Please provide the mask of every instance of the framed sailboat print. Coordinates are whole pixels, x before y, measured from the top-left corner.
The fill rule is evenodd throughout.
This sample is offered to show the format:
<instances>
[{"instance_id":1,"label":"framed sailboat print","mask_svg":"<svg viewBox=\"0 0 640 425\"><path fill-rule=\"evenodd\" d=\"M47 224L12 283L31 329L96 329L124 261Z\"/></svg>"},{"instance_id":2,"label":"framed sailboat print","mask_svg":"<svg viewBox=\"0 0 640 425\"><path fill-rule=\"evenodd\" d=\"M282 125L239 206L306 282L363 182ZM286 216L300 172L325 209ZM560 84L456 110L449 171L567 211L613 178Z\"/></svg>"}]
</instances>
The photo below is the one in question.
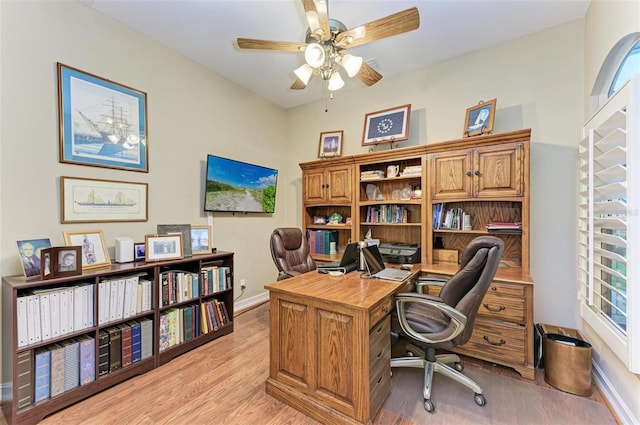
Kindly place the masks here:
<instances>
[{"instance_id":1,"label":"framed sailboat print","mask_svg":"<svg viewBox=\"0 0 640 425\"><path fill-rule=\"evenodd\" d=\"M61 176L60 180L61 206L61 223L92 222L132 222L148 220L148 183L142 183L80 178Z\"/></svg>"},{"instance_id":2,"label":"framed sailboat print","mask_svg":"<svg viewBox=\"0 0 640 425\"><path fill-rule=\"evenodd\" d=\"M58 82L59 146L60 162L144 172L148 172L147 107L146 93L71 67L57 62Z\"/></svg>"}]
</instances>

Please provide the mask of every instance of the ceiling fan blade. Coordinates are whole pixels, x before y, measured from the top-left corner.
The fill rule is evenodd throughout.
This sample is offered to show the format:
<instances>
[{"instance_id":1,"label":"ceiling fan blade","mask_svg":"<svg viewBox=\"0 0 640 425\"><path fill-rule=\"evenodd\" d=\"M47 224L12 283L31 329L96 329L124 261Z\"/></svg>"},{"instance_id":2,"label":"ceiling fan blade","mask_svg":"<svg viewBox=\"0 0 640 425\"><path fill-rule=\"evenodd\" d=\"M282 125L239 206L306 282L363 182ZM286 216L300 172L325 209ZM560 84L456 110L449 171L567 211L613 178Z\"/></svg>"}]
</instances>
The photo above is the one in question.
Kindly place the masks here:
<instances>
[{"instance_id":1,"label":"ceiling fan blade","mask_svg":"<svg viewBox=\"0 0 640 425\"><path fill-rule=\"evenodd\" d=\"M377 40L417 29L420 24L420 19L418 9L415 7L402 11L357 27L340 33L336 37L336 45L343 47L352 47L357 46Z\"/></svg>"},{"instance_id":2,"label":"ceiling fan blade","mask_svg":"<svg viewBox=\"0 0 640 425\"><path fill-rule=\"evenodd\" d=\"M307 86L298 78L296 78L296 79L290 88L293 90L301 90L306 88Z\"/></svg>"},{"instance_id":3,"label":"ceiling fan blade","mask_svg":"<svg viewBox=\"0 0 640 425\"><path fill-rule=\"evenodd\" d=\"M361 68L356 77L366 85L371 86L376 83L381 79L382 79L382 75L366 63L363 63Z\"/></svg>"},{"instance_id":4,"label":"ceiling fan blade","mask_svg":"<svg viewBox=\"0 0 640 425\"><path fill-rule=\"evenodd\" d=\"M246 49L275 50L282 51L299 52L304 51L307 45L304 43L263 40L244 38L238 38L237 43L239 48Z\"/></svg>"},{"instance_id":5,"label":"ceiling fan blade","mask_svg":"<svg viewBox=\"0 0 640 425\"><path fill-rule=\"evenodd\" d=\"M303 5L311 33L314 38L319 41L328 41L331 37L330 27L329 22L327 0L302 0Z\"/></svg>"}]
</instances>

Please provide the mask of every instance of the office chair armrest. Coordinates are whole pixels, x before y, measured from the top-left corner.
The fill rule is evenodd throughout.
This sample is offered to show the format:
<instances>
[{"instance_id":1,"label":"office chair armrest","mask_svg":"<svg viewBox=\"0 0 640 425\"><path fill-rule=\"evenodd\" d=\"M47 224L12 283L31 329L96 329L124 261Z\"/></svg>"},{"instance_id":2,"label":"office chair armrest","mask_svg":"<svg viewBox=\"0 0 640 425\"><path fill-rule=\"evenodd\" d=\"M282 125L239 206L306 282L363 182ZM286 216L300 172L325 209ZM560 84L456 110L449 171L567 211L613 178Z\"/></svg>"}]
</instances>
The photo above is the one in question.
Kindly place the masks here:
<instances>
[{"instance_id":1,"label":"office chair armrest","mask_svg":"<svg viewBox=\"0 0 640 425\"><path fill-rule=\"evenodd\" d=\"M430 277L419 277L416 283L415 282L416 288L416 292L422 294L424 293L424 286L437 286L442 287L448 280L444 278Z\"/></svg>"},{"instance_id":2,"label":"office chair armrest","mask_svg":"<svg viewBox=\"0 0 640 425\"><path fill-rule=\"evenodd\" d=\"M280 271L278 275L277 281L283 280L292 277L300 275L300 273L292 270L288 270L286 271Z\"/></svg>"},{"instance_id":3,"label":"office chair armrest","mask_svg":"<svg viewBox=\"0 0 640 425\"><path fill-rule=\"evenodd\" d=\"M467 316L445 303L438 297L414 293L403 293L396 295L396 303L397 315L399 322L405 333L412 338L429 343L438 343L452 340L463 331L467 320ZM441 338L430 338L426 334L415 331L411 326L406 319L406 314L405 305L415 303L425 305L439 310L450 318L453 328L452 332Z\"/></svg>"}]
</instances>

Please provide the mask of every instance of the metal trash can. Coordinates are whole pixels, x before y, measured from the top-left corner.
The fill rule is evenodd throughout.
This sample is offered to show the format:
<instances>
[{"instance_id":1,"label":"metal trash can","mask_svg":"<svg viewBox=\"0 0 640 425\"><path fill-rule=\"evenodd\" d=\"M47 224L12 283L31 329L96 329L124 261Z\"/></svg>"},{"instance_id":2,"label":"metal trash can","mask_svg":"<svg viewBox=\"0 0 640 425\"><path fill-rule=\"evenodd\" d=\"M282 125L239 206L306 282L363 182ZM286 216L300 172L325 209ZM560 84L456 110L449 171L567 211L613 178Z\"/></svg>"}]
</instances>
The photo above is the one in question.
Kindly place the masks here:
<instances>
[{"instance_id":1,"label":"metal trash can","mask_svg":"<svg viewBox=\"0 0 640 425\"><path fill-rule=\"evenodd\" d=\"M544 368L544 378L547 383L563 391L582 396L590 396L592 392L592 347L577 330L550 325L541 324L544 331L543 344Z\"/></svg>"}]
</instances>

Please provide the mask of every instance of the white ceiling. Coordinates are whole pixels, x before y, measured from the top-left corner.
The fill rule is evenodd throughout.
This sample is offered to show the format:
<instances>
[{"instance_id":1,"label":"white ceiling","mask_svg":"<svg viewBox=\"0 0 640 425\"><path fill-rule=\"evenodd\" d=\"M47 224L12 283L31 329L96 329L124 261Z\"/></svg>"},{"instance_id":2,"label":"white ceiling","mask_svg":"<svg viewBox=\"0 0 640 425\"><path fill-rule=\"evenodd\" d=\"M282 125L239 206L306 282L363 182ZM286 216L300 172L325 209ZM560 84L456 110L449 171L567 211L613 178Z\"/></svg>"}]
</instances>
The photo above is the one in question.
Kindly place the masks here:
<instances>
[{"instance_id":1,"label":"white ceiling","mask_svg":"<svg viewBox=\"0 0 640 425\"><path fill-rule=\"evenodd\" d=\"M293 70L304 62L303 54L273 51L241 50L236 45L236 37L283 41L304 42L307 25L301 0L81 0L87 5L134 29L284 108L289 108L323 98L323 85L320 79L314 79L305 90L293 90L289 88L295 79ZM329 0L329 17L340 21L349 29L415 6L420 10L420 29L349 49L354 53L361 56L384 77L391 77L564 23L584 17L590 0ZM344 75L346 83L342 90L367 90L366 86L356 79L350 79Z\"/></svg>"}]
</instances>

